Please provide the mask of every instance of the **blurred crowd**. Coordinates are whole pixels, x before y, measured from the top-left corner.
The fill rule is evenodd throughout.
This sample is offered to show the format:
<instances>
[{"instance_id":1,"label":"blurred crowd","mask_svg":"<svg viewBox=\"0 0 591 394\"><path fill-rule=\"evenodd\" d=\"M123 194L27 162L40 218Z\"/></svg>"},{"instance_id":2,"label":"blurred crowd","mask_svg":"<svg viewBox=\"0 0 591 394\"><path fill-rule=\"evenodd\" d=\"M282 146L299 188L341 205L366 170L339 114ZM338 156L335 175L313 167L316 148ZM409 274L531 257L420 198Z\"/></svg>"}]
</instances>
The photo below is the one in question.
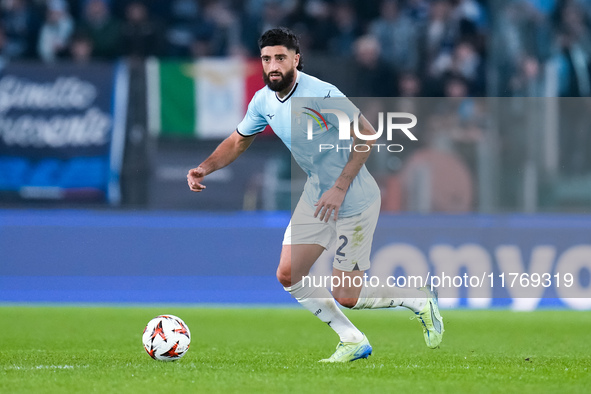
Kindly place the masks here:
<instances>
[{"instance_id":1,"label":"blurred crowd","mask_svg":"<svg viewBox=\"0 0 591 394\"><path fill-rule=\"evenodd\" d=\"M413 113L420 111L412 97L443 97L447 99L431 101L433 114L426 114L419 149L406 151L394 161L376 161L372 164L385 175L386 210L413 209L423 211L470 211L480 196L495 192L475 185L491 184L474 180L483 173L483 146L498 138L501 171L509 196L500 205L518 206L516 190L538 187L514 169L524 167L526 161L533 162L542 169L553 166L525 149L544 139L556 142L558 172L567 177L591 172L591 135L588 124L580 115L588 112L591 106L586 100L560 100L558 111L562 115L555 129L560 131L558 137L536 126L530 134L524 131L531 120L544 119L540 110L525 111L522 105L510 105L498 120L499 137L490 136L486 105L476 97L591 97L591 0L0 0L0 70L11 61L20 60L48 63L111 61L122 57L140 61L148 57L196 59L206 57L259 57L257 41L262 32L275 26L287 26L300 35L304 64L308 63L314 75L337 84L350 97L399 97L400 105ZM440 171L462 175L449 178Z\"/></svg>"},{"instance_id":2,"label":"blurred crowd","mask_svg":"<svg viewBox=\"0 0 591 394\"><path fill-rule=\"evenodd\" d=\"M496 95L544 95L545 89L543 70L547 61L554 60L560 79L558 91L561 95L588 96L591 92L589 72L591 0L374 0L99 0L0 0L0 65L17 58L38 59L49 63L66 59L79 62L114 59L121 56L144 58L148 56L175 57L230 56L258 56L257 39L266 28L282 25L293 29L301 36L304 56L319 54L352 60L360 71L357 96L477 96L486 95L488 54L493 47L500 73Z\"/></svg>"}]
</instances>

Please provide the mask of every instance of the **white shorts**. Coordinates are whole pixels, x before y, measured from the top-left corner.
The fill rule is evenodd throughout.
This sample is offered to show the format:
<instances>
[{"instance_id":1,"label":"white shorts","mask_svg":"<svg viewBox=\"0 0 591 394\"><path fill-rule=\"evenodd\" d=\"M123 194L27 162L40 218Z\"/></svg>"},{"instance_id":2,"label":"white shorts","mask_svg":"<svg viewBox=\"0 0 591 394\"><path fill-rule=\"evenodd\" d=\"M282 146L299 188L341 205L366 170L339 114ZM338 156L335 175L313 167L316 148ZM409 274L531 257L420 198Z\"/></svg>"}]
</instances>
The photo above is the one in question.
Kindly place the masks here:
<instances>
[{"instance_id":1,"label":"white shorts","mask_svg":"<svg viewBox=\"0 0 591 394\"><path fill-rule=\"evenodd\" d=\"M336 240L338 242L333 265L336 269L349 272L356 271L367 271L370 267L370 256L373 237L380 211L381 201L379 197L369 208L357 215L339 219L335 222L331 217L327 223L314 217L315 209L301 199L298 203L284 235L283 245L317 244L329 249Z\"/></svg>"}]
</instances>

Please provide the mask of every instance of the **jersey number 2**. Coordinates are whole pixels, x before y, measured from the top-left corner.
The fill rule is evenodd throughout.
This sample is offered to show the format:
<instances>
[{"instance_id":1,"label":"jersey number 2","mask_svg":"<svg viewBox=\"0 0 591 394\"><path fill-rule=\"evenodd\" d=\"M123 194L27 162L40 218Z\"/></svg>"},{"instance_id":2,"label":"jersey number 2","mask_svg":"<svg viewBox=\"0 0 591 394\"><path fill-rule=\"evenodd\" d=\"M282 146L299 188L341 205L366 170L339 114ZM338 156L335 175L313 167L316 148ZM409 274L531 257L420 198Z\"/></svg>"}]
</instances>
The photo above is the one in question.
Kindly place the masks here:
<instances>
[{"instance_id":1,"label":"jersey number 2","mask_svg":"<svg viewBox=\"0 0 591 394\"><path fill-rule=\"evenodd\" d=\"M341 256L345 256L345 253L343 252L342 251L347 244L348 244L348 240L346 236L342 235L338 238L343 241L341 245L338 248L336 252L336 255Z\"/></svg>"}]
</instances>

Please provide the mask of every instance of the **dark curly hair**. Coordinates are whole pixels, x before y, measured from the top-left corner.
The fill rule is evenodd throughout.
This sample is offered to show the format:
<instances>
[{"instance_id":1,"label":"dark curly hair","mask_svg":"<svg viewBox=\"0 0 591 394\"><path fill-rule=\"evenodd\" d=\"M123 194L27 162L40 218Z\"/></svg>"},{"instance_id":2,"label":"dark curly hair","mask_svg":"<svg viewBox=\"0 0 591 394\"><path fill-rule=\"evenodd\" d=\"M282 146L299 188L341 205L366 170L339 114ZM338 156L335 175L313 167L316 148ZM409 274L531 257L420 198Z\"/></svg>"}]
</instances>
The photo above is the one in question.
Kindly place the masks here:
<instances>
[{"instance_id":1,"label":"dark curly hair","mask_svg":"<svg viewBox=\"0 0 591 394\"><path fill-rule=\"evenodd\" d=\"M273 46L280 45L284 46L288 49L293 50L298 54L300 54L297 70L302 71L303 69L303 59L300 51L299 40L297 36L290 29L283 27L280 27L268 30L262 34L258 41L259 48L261 49L267 46Z\"/></svg>"}]
</instances>

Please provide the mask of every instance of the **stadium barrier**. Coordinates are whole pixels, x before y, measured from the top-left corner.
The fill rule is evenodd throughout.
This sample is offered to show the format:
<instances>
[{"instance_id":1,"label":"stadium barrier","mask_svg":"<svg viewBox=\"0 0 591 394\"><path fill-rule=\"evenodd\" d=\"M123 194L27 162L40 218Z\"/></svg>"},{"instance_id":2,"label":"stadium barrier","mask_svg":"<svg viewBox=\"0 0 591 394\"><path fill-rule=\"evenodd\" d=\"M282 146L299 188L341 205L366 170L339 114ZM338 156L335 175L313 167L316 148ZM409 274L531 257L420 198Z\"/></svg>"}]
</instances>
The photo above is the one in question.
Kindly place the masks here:
<instances>
[{"instance_id":1,"label":"stadium barrier","mask_svg":"<svg viewBox=\"0 0 591 394\"><path fill-rule=\"evenodd\" d=\"M289 304L294 302L276 281L274 275L278 261L284 229L289 220L289 213L242 213L212 214L180 212L134 212L50 210L1 210L0 215L0 302L178 303ZM413 277L447 279L452 284L441 300L442 306L475 308L494 307L529 310L541 307L587 309L591 308L591 243L588 237L591 221L588 217L561 215L501 215L497 216L405 215L384 215L380 218L373 245L371 276L386 273L392 277L409 279ZM324 254L314 268L313 275L329 274L332 261L330 254ZM550 275L536 282L535 273ZM495 278L494 286L479 286ZM482 280L479 284L471 280L477 277ZM504 287L499 281L504 272Z\"/></svg>"}]
</instances>

